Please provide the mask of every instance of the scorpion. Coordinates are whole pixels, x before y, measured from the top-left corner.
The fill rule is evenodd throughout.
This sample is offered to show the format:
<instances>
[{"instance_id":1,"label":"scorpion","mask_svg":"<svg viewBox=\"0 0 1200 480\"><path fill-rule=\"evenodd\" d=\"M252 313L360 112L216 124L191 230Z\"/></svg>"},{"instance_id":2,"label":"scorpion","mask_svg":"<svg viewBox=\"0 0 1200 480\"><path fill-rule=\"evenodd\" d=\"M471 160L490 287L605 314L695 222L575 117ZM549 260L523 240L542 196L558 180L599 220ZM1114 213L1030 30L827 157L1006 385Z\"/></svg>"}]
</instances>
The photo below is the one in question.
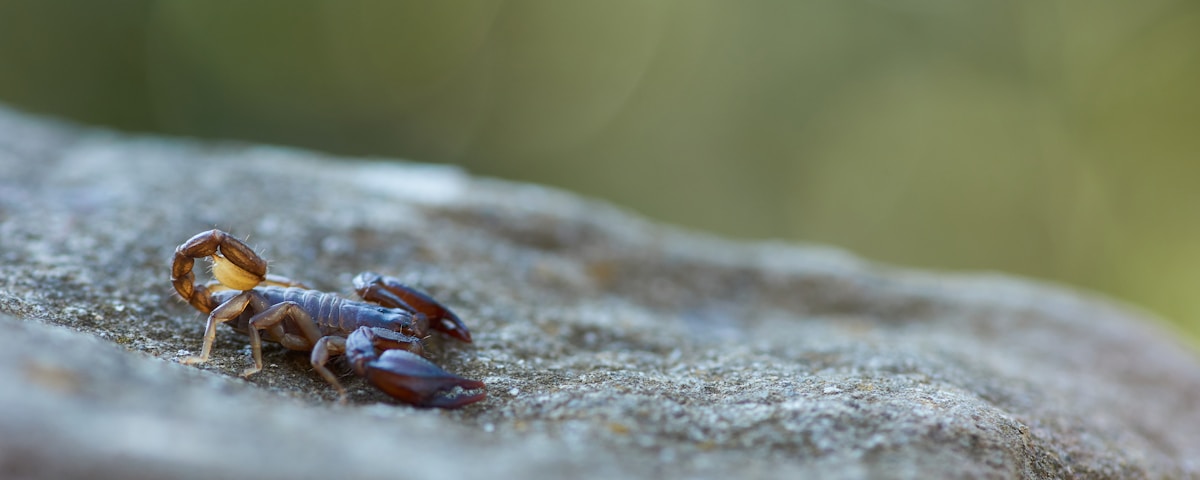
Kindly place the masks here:
<instances>
[{"instance_id":1,"label":"scorpion","mask_svg":"<svg viewBox=\"0 0 1200 480\"><path fill-rule=\"evenodd\" d=\"M365 271L352 280L360 302L312 289L285 277L267 274L267 263L242 241L217 228L194 236L176 248L171 269L171 282L181 298L208 316L200 355L184 359L184 364L199 364L209 360L219 325L225 323L249 337L254 365L241 373L245 378L263 369L262 340L274 341L293 351L310 351L311 365L318 374L339 392L339 401L345 404L347 392L327 366L332 357L344 356L353 372L392 397L419 407L456 408L486 399L485 383L451 374L424 358L422 342L431 328L463 342L472 342L469 330L456 314L427 295L392 278ZM211 257L213 281L197 286L193 269L195 259Z\"/></svg>"}]
</instances>

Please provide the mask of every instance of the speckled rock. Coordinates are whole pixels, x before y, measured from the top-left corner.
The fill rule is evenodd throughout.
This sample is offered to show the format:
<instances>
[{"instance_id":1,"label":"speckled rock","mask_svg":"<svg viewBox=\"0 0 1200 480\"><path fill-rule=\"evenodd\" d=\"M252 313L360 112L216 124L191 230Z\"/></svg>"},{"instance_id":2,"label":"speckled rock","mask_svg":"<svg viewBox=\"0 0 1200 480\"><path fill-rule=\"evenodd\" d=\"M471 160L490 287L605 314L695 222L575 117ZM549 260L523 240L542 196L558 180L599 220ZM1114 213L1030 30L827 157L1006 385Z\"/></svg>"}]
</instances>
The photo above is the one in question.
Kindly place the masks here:
<instances>
[{"instance_id":1,"label":"speckled rock","mask_svg":"<svg viewBox=\"0 0 1200 480\"><path fill-rule=\"evenodd\" d=\"M836 249L767 243L739 243L654 224L617 209L552 189L476 178L454 168L339 158L284 148L127 135L75 127L0 109L0 329L0 478L502 478L761 477L878 478L951 477L1105 478L1200 477L1200 361L1143 314L1092 295L999 275L936 275L870 264ZM487 382L489 399L457 411L423 410L396 403L353 376L345 377L351 402L339 406L335 391L312 373L305 356L267 347L267 369L245 381L236 374L250 363L247 339L223 328L212 362L196 367L177 363L199 349L204 319L172 295L167 262L174 247L193 234L215 226L243 236L271 261L272 272L303 280L321 290L349 293L349 280L358 271L373 270L416 284L455 309L472 327L475 343L467 345L436 336L427 341L433 360L452 372Z\"/></svg>"}]
</instances>

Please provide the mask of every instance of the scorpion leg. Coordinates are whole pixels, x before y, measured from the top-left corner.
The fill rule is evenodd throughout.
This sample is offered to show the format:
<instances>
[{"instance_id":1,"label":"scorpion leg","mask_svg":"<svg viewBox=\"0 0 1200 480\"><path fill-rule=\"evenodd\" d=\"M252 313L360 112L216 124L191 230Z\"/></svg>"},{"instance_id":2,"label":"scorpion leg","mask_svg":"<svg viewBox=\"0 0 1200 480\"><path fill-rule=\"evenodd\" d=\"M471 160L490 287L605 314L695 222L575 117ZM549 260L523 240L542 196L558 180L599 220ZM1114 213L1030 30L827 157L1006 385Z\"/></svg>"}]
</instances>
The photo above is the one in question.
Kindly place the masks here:
<instances>
[{"instance_id":1,"label":"scorpion leg","mask_svg":"<svg viewBox=\"0 0 1200 480\"><path fill-rule=\"evenodd\" d=\"M262 344L260 330L272 330L286 347L293 350L307 350L315 344L323 337L312 317L295 302L287 301L271 306L260 311L249 319L247 333L250 338L252 352L255 366L242 372L242 377L247 377L261 370L263 366L262 353ZM292 324L302 332L300 336L283 334L282 323L291 318ZM250 293L261 301L261 296L251 291Z\"/></svg>"},{"instance_id":2,"label":"scorpion leg","mask_svg":"<svg viewBox=\"0 0 1200 480\"><path fill-rule=\"evenodd\" d=\"M213 309L208 317L200 356L189 357L183 360L183 364L194 364L207 362L210 357L217 330L218 325L238 318L252 303L259 303L263 301L258 294L252 291L247 291L237 295Z\"/></svg>"},{"instance_id":3,"label":"scorpion leg","mask_svg":"<svg viewBox=\"0 0 1200 480\"><path fill-rule=\"evenodd\" d=\"M370 383L395 398L421 407L455 408L486 399L486 392L452 394L455 386L465 390L482 390L486 388L483 382L468 379L449 373L410 350L403 345L419 345L419 342L408 342L402 334L370 327L359 327L346 338L343 347L347 358L356 373L367 378ZM393 347L397 341L401 344L399 349ZM382 354L377 354L378 349L383 349Z\"/></svg>"},{"instance_id":4,"label":"scorpion leg","mask_svg":"<svg viewBox=\"0 0 1200 480\"><path fill-rule=\"evenodd\" d=\"M363 300L376 303L389 308L397 308L424 315L429 321L432 328L465 342L471 343L471 336L469 330L459 317L446 307L427 295L403 284L395 278L383 276L370 272L363 272L353 279L355 290Z\"/></svg>"},{"instance_id":5,"label":"scorpion leg","mask_svg":"<svg viewBox=\"0 0 1200 480\"><path fill-rule=\"evenodd\" d=\"M315 371L338 390L340 403L346 403L347 393L337 378L326 366L332 356L346 354L346 338L332 335L320 338L313 347L310 360ZM372 327L360 327L371 329L375 341L374 346L377 348L409 350L418 356L424 354L420 339L382 328Z\"/></svg>"},{"instance_id":6,"label":"scorpion leg","mask_svg":"<svg viewBox=\"0 0 1200 480\"><path fill-rule=\"evenodd\" d=\"M336 336L327 336L319 339L313 347L310 359L312 365L315 371L338 391L339 395L339 403L345 403L347 395L345 390L337 378L326 366L332 356L340 355L345 352L345 338Z\"/></svg>"}]
</instances>

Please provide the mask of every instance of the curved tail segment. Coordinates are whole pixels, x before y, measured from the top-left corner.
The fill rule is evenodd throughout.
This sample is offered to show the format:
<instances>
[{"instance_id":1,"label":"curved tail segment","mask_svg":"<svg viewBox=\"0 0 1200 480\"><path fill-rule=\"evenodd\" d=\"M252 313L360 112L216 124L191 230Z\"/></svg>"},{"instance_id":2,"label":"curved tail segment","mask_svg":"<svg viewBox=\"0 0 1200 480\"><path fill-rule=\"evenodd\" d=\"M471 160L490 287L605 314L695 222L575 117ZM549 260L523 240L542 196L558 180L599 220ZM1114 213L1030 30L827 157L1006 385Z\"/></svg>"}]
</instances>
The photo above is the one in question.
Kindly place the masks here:
<instances>
[{"instance_id":1,"label":"curved tail segment","mask_svg":"<svg viewBox=\"0 0 1200 480\"><path fill-rule=\"evenodd\" d=\"M404 349L386 349L379 353L379 348L387 348L392 342L390 338L381 338L376 330L369 327L360 327L345 339L345 354L355 373L366 378L371 384L393 397L416 406L442 408L457 408L486 399L486 387L483 382L464 378L448 372L417 354Z\"/></svg>"},{"instance_id":2,"label":"curved tail segment","mask_svg":"<svg viewBox=\"0 0 1200 480\"><path fill-rule=\"evenodd\" d=\"M211 297L210 286L196 285L193 271L194 259L208 257L213 259L213 274L217 281L225 287L243 291L252 289L266 278L267 263L243 242L223 231L214 229L196 235L176 248L172 265L172 283L179 295L195 308L207 314L218 306Z\"/></svg>"},{"instance_id":3,"label":"curved tail segment","mask_svg":"<svg viewBox=\"0 0 1200 480\"><path fill-rule=\"evenodd\" d=\"M469 330L459 317L450 310L429 296L404 284L392 277L382 276L372 272L365 272L356 276L353 281L356 292L363 300L376 303L389 308L397 308L424 315L432 328L467 343L472 342Z\"/></svg>"}]
</instances>

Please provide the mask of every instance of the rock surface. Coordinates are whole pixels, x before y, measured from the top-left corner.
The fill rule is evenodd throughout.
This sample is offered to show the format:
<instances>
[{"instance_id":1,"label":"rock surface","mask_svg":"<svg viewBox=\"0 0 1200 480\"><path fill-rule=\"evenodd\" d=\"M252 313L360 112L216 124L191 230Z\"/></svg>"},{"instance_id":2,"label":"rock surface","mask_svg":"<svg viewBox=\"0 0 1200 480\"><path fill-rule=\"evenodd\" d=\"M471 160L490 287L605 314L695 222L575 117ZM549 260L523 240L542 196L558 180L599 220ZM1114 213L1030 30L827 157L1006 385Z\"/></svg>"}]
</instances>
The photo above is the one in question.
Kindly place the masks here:
<instances>
[{"instance_id":1,"label":"rock surface","mask_svg":"<svg viewBox=\"0 0 1200 480\"><path fill-rule=\"evenodd\" d=\"M75 127L0 109L0 329L0 478L590 478L896 477L1200 477L1200 361L1145 316L1102 299L1058 287L999 276L932 274L873 265L832 249L789 245L736 243L653 224L608 206L544 188L469 177L455 168L336 158L285 148L135 136ZM468 346L435 336L428 341L434 360L446 369L488 383L489 400L456 411L422 410L396 403L353 376L345 377L352 401L340 406L333 390L312 373L305 357L270 345L265 370L245 381L236 375L250 363L246 338L223 328L212 362L195 368L177 362L199 350L203 318L172 295L167 264L174 247L193 234L216 226L246 238L272 262L272 271L346 294L352 274L367 269L398 276L452 306L471 326L476 342Z\"/></svg>"}]
</instances>

